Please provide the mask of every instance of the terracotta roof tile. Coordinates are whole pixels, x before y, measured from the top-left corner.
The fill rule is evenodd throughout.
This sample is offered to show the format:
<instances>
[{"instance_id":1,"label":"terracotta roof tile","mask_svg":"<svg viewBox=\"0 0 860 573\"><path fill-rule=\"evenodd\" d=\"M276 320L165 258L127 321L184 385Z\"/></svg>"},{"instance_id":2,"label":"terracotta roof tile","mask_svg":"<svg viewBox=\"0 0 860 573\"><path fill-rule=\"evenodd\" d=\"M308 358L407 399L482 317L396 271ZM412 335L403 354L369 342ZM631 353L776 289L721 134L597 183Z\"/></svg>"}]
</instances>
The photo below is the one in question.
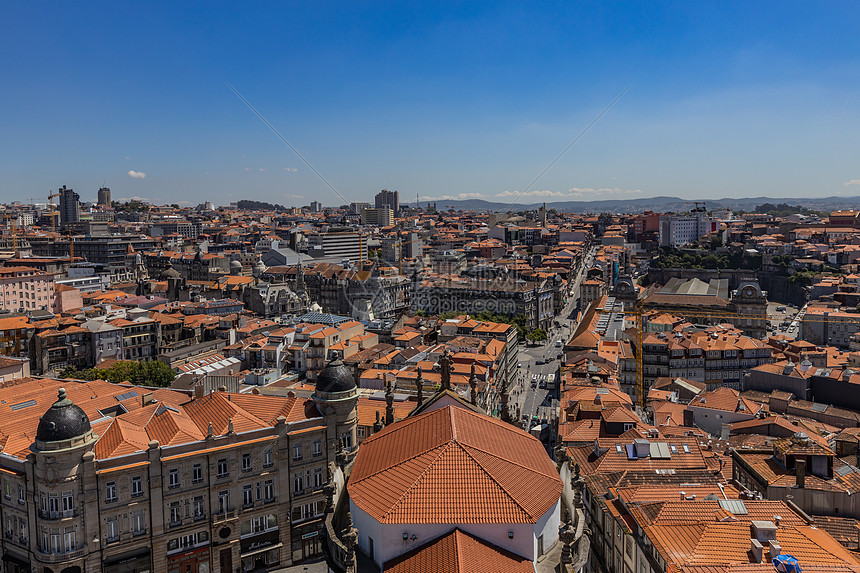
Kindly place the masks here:
<instances>
[{"instance_id":1,"label":"terracotta roof tile","mask_svg":"<svg viewBox=\"0 0 860 573\"><path fill-rule=\"evenodd\" d=\"M443 571L447 573L534 573L534 565L530 560L514 554L473 536L458 529L454 530L426 544L385 563L383 569L383 573L435 573Z\"/></svg>"},{"instance_id":2,"label":"terracotta roof tile","mask_svg":"<svg viewBox=\"0 0 860 573\"><path fill-rule=\"evenodd\" d=\"M351 500L377 520L384 523L534 523L559 500L561 483L553 465L540 443L532 436L507 424L464 408L449 405L393 424L363 442L350 477L349 488Z\"/></svg>"}]
</instances>

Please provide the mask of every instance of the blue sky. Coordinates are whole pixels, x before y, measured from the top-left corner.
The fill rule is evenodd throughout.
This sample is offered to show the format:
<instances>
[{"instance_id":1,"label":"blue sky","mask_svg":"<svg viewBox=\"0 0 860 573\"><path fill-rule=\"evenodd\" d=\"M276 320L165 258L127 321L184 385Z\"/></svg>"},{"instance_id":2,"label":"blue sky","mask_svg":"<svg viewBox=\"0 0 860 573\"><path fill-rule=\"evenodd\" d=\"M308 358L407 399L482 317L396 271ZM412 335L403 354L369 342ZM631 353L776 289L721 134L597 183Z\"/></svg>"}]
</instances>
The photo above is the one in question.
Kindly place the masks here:
<instances>
[{"instance_id":1,"label":"blue sky","mask_svg":"<svg viewBox=\"0 0 860 573\"><path fill-rule=\"evenodd\" d=\"M115 198L140 197L159 203L212 201L218 204L245 198L299 206L316 199L329 206L370 199L381 188L399 189L402 200L476 197L496 201L512 201L628 85L632 88L521 198L520 202L675 195L692 199L765 195L778 198L860 194L860 90L859 4L848 2L758 2L358 3L320 1L300 4L196 2L94 3L6 2L0 9L0 201L45 199L48 191L64 184L77 190L84 200L95 200L97 188L106 182ZM225 82L234 86L338 191L332 191L240 101Z\"/></svg>"}]
</instances>

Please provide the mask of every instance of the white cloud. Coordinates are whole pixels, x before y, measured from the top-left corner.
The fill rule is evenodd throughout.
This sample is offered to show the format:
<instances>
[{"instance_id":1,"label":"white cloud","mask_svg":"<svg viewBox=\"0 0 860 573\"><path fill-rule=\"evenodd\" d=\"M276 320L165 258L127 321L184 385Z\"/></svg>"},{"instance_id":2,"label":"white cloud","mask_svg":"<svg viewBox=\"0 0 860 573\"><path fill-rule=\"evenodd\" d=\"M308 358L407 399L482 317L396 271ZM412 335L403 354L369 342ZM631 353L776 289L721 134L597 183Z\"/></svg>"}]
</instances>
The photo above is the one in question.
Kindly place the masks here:
<instances>
[{"instance_id":1,"label":"white cloud","mask_svg":"<svg viewBox=\"0 0 860 573\"><path fill-rule=\"evenodd\" d=\"M137 201L140 202L149 203L151 199L137 196L132 196L130 197L120 197L115 199L116 201L123 202Z\"/></svg>"},{"instance_id":2,"label":"white cloud","mask_svg":"<svg viewBox=\"0 0 860 573\"><path fill-rule=\"evenodd\" d=\"M244 171L250 171L250 168L248 167L243 168Z\"/></svg>"},{"instance_id":3,"label":"white cloud","mask_svg":"<svg viewBox=\"0 0 860 573\"><path fill-rule=\"evenodd\" d=\"M853 180L846 181L844 184L845 186L860 185L860 179L851 179Z\"/></svg>"},{"instance_id":4,"label":"white cloud","mask_svg":"<svg viewBox=\"0 0 860 573\"><path fill-rule=\"evenodd\" d=\"M526 192L521 195L519 191L507 190L496 195L497 198L521 197L539 197L562 198L567 196L565 193L557 191L545 190L535 190Z\"/></svg>"},{"instance_id":5,"label":"white cloud","mask_svg":"<svg viewBox=\"0 0 860 573\"><path fill-rule=\"evenodd\" d=\"M131 159L130 156L125 156L126 161L127 160L130 160Z\"/></svg>"},{"instance_id":6,"label":"white cloud","mask_svg":"<svg viewBox=\"0 0 860 573\"><path fill-rule=\"evenodd\" d=\"M265 170L265 168L258 168L258 172L264 172Z\"/></svg>"},{"instance_id":7,"label":"white cloud","mask_svg":"<svg viewBox=\"0 0 860 573\"><path fill-rule=\"evenodd\" d=\"M304 196L302 195L293 194L292 194L285 195L285 198L294 199L304 199Z\"/></svg>"},{"instance_id":8,"label":"white cloud","mask_svg":"<svg viewBox=\"0 0 860 573\"><path fill-rule=\"evenodd\" d=\"M131 169L128 173L129 177L136 179L143 179L146 177L146 173L132 170Z\"/></svg>"},{"instance_id":9,"label":"white cloud","mask_svg":"<svg viewBox=\"0 0 860 573\"><path fill-rule=\"evenodd\" d=\"M298 171L298 169L293 167L285 167L284 170L285 171L289 172L294 173Z\"/></svg>"},{"instance_id":10,"label":"white cloud","mask_svg":"<svg viewBox=\"0 0 860 573\"><path fill-rule=\"evenodd\" d=\"M483 199L488 196L482 193L472 192L474 193L461 193L457 195L428 196L422 196L418 199L422 201L456 200L477 199Z\"/></svg>"},{"instance_id":11,"label":"white cloud","mask_svg":"<svg viewBox=\"0 0 860 573\"><path fill-rule=\"evenodd\" d=\"M643 193L640 189L601 188L597 189L591 188L582 188L574 187L565 192L548 190L538 190L528 191L522 194L518 191L512 190L507 190L500 193L496 194L496 198L548 198L556 200L573 199L592 198L596 196L611 195L633 195Z\"/></svg>"}]
</instances>

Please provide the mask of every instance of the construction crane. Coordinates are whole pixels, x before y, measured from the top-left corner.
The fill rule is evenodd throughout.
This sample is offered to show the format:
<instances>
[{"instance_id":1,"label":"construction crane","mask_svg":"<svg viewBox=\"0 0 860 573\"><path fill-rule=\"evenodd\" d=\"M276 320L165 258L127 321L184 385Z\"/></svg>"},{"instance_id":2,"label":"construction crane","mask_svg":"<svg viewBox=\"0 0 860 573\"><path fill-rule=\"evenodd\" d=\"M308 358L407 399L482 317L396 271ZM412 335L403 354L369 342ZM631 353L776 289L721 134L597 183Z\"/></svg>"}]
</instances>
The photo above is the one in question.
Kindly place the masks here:
<instances>
[{"instance_id":1,"label":"construction crane","mask_svg":"<svg viewBox=\"0 0 860 573\"><path fill-rule=\"evenodd\" d=\"M738 328L751 325L751 321L770 321L771 317L767 314L744 314L719 311L710 311L704 310L698 311L680 308L644 307L640 301L633 309L625 310L597 310L602 314L620 314L633 317L635 322L635 341L636 349L635 353L636 367L636 399L641 408L645 408L644 355L642 350L644 325L643 317L651 313L671 314L683 319L693 319L722 320L729 321ZM821 318L804 315L802 320L809 322L828 322L828 317Z\"/></svg>"},{"instance_id":2,"label":"construction crane","mask_svg":"<svg viewBox=\"0 0 860 573\"><path fill-rule=\"evenodd\" d=\"M52 193L49 191L48 199L49 197L50 210L48 214L51 218L51 226L52 232L56 232L56 217L59 216L59 212L56 211L56 207L54 201L54 197L60 197L60 192Z\"/></svg>"}]
</instances>

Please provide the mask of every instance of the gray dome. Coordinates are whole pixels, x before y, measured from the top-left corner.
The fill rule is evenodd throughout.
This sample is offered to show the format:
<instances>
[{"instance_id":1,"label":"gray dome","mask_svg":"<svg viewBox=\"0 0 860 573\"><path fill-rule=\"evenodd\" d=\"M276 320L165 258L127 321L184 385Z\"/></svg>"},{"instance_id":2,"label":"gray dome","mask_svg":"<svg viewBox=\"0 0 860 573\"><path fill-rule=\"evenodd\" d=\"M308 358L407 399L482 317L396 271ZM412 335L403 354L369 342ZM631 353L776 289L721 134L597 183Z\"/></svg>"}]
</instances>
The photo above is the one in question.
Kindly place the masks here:
<instances>
[{"instance_id":1,"label":"gray dome","mask_svg":"<svg viewBox=\"0 0 860 573\"><path fill-rule=\"evenodd\" d=\"M52 442L69 440L83 436L92 430L89 419L83 410L66 397L65 388L59 388L58 399L40 419L36 434L36 440L43 442Z\"/></svg>"},{"instance_id":2,"label":"gray dome","mask_svg":"<svg viewBox=\"0 0 860 573\"><path fill-rule=\"evenodd\" d=\"M356 388L355 380L351 368L345 365L341 359L337 357L326 365L326 367L319 373L316 383L316 391L327 393L345 392L353 390Z\"/></svg>"},{"instance_id":3,"label":"gray dome","mask_svg":"<svg viewBox=\"0 0 860 573\"><path fill-rule=\"evenodd\" d=\"M242 267L242 263L238 260L232 260L230 263L230 268L233 269L241 269Z\"/></svg>"}]
</instances>

